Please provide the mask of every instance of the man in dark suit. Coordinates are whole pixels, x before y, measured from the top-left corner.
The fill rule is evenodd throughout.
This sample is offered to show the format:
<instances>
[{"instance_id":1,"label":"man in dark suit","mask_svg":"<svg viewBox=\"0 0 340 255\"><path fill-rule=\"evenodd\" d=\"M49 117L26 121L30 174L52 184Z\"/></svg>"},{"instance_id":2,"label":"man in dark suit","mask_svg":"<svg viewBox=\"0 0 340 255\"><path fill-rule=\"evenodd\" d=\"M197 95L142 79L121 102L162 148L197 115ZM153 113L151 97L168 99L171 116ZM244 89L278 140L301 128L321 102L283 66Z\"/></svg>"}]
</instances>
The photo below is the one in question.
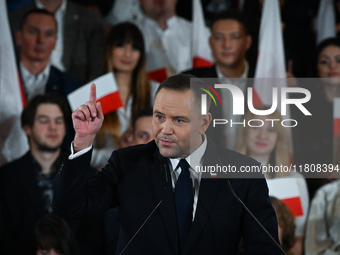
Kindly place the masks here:
<instances>
[{"instance_id":1,"label":"man in dark suit","mask_svg":"<svg viewBox=\"0 0 340 255\"><path fill-rule=\"evenodd\" d=\"M42 9L32 9L23 15L20 28L16 33L16 44L21 47L20 59L18 65L22 86L27 100L29 100L36 95L49 92L53 92L63 96L66 101L67 99L67 95L77 89L82 85L78 79L67 74L59 70L51 64L50 58L52 50L55 48L57 37L57 27L56 22L52 14ZM74 134L73 129L69 127L63 146L68 148Z\"/></svg>"},{"instance_id":2,"label":"man in dark suit","mask_svg":"<svg viewBox=\"0 0 340 255\"><path fill-rule=\"evenodd\" d=\"M45 10L37 9L33 9L25 13L22 19L21 24L19 29L16 33L16 43L21 49L19 64L19 68L21 79L27 100L38 94L43 94L47 92L54 92L65 97L70 93L81 86L81 84L79 80L59 70L52 65L50 61L51 52L55 48L57 37L57 26L53 15Z\"/></svg>"},{"instance_id":3,"label":"man in dark suit","mask_svg":"<svg viewBox=\"0 0 340 255\"><path fill-rule=\"evenodd\" d=\"M231 10L217 14L211 24L211 37L209 38L209 42L215 61L215 65L209 68L197 68L186 71L188 73L195 75L196 77L215 78L227 78L231 79L244 78L253 78L255 73L255 68L253 65L249 65L246 56L248 50L252 43L252 39L249 33L247 24L244 16L240 13L236 11Z\"/></svg>"},{"instance_id":4,"label":"man in dark suit","mask_svg":"<svg viewBox=\"0 0 340 255\"><path fill-rule=\"evenodd\" d=\"M35 8L45 9L54 15L58 25L58 32L56 48L53 53L51 61L54 66L63 71L78 78L84 83L94 79L101 75L102 70L103 52L105 40L105 34L103 25L98 14L80 5L64 0L57 0L51 1L42 0L38 1L34 1L11 13L9 16L13 37L20 26L20 23L25 13Z\"/></svg>"},{"instance_id":5,"label":"man in dark suit","mask_svg":"<svg viewBox=\"0 0 340 255\"><path fill-rule=\"evenodd\" d=\"M217 14L211 25L211 36L209 42L216 64L208 68L197 68L189 70L185 72L201 78L219 78L220 83L235 85L241 89L245 96L247 93L247 87L252 87L252 81L245 78L254 78L255 70L255 66L249 64L246 57L247 52L251 45L252 39L249 33L245 17L237 11L230 10ZM226 125L217 125L213 132L209 127L208 133L212 140L219 145L232 149L234 146L237 128ZM231 94L226 90L220 90L219 93L222 101L223 109L220 107L212 107L211 111L214 117L217 119L231 119L235 122L241 122L241 116L232 116L230 109L232 109L232 101Z\"/></svg>"},{"instance_id":6,"label":"man in dark suit","mask_svg":"<svg viewBox=\"0 0 340 255\"><path fill-rule=\"evenodd\" d=\"M44 215L53 212L51 204L53 193L52 184L62 160L61 145L66 132L66 117L69 113L67 103L58 95L51 93L44 95L39 95L33 98L25 107L21 117L22 126L29 139L30 149L24 156L0 168L0 206L1 210L0 219L0 254L12 255L17 254L27 254L34 232L35 223ZM90 222L88 219L74 220L69 220L68 223L75 235L78 242L79 250L84 254L92 255L103 254L104 240L103 218L98 217ZM87 175L94 174L95 170L88 170Z\"/></svg>"},{"instance_id":7,"label":"man in dark suit","mask_svg":"<svg viewBox=\"0 0 340 255\"><path fill-rule=\"evenodd\" d=\"M66 217L79 217L83 215L96 215L105 211L114 206L119 206L121 217L121 224L117 251L127 254L235 254L242 235L244 240L245 254L281 254L279 249L245 210L233 195L228 183L278 243L276 217L268 197L268 189L264 179L221 179L213 179L203 178L203 173L197 170L194 165L234 165L238 170L242 166L254 166L261 167L259 163L245 156L229 150L218 147L204 134L211 120L211 114L200 115L200 95L197 89L190 89L190 80L193 76L180 74L168 78L160 85L156 94L153 112L153 125L155 140L145 145L125 148L114 152L103 170L92 177L86 180L85 171L90 165L92 142L103 121L103 116L100 103L96 103L95 84L91 86L90 100L79 108L72 114L73 122L76 132L70 154L60 169L54 187L53 207L56 213Z\"/></svg>"}]
</instances>

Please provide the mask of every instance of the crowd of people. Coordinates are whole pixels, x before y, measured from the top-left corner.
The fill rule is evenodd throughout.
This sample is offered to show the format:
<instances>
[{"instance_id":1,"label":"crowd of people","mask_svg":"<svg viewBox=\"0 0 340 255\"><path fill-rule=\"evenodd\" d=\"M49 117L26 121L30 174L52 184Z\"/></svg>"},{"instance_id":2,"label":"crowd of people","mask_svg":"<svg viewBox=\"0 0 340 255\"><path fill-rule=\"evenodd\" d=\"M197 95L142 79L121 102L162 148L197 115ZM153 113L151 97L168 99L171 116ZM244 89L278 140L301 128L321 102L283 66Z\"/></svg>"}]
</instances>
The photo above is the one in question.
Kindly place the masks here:
<instances>
[{"instance_id":1,"label":"crowd of people","mask_svg":"<svg viewBox=\"0 0 340 255\"><path fill-rule=\"evenodd\" d=\"M101 171L112 157L112 152L122 148L149 143L157 136L154 132L160 117L153 109L156 94L165 104L173 92L177 93L166 87L158 88L165 78L181 74L202 78L216 78L226 84L236 85L246 96L248 87L252 87L255 75L257 50L263 1L235 1L201 0L207 25L204 29L208 36L200 39L205 42L211 66L194 68L192 57L192 23L183 8L186 1L168 0L157 1L149 0L82 1L60 0L35 0L31 1L8 1L9 19L17 60L18 73L26 104L21 116L21 126L27 136L30 150L22 157L0 167L0 254L83 254L94 255L115 254L117 246L122 250L119 238L127 239L126 233L120 228L122 211L110 205L102 205L106 212L90 216L77 212L81 217L60 217L55 214L52 204L54 193L53 186L63 166L65 157L77 155L71 145L77 128L72 126L71 108L67 96L85 84L104 74L112 72L117 84L122 107L105 115L102 125L93 141L92 157L86 158L91 166L84 175L90 177ZM224 125L208 126L206 136L219 146L230 149L254 159L264 166L290 166L319 165L328 169L338 169L340 155L339 136L334 139L333 122L333 100L340 95L340 41L337 37L327 38L317 45L313 26L319 1L294 1L284 0L280 3L287 72L288 86L306 88L311 94L311 100L304 105L312 115L307 117L296 107L290 107L291 118L297 120L298 126L288 129L281 125L283 118L278 110L264 116L253 114L247 107L244 115L232 115L233 95L226 90L220 92L224 107L209 107L214 119L227 119L235 122L256 120L265 124L261 126L252 125L232 127ZM337 254L340 250L340 182L334 173L317 178L293 171L285 172L263 173L268 183L272 180L288 180L286 189L297 186L298 206L285 201L285 190L281 190L278 198L271 197L271 202L277 216L278 239L287 254ZM247 254L246 243L240 241L238 254ZM339 1L333 1L337 18L340 14ZM270 110L269 105L256 105L257 110ZM163 73L155 79L154 70L162 69ZM199 183L196 189L194 196L198 199ZM128 179L134 184L140 181ZM274 119L278 121L270 122L265 119ZM275 193L269 187L269 194Z\"/></svg>"}]
</instances>

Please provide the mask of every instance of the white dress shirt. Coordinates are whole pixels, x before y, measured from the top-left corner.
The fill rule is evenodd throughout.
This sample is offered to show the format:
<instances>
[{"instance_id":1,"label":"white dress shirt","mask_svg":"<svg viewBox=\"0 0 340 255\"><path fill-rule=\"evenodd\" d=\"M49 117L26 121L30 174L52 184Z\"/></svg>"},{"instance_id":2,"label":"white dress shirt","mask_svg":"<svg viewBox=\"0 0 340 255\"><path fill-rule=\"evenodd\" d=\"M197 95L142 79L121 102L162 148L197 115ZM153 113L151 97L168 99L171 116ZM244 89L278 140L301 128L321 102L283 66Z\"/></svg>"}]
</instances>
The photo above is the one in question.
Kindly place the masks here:
<instances>
[{"instance_id":1,"label":"white dress shirt","mask_svg":"<svg viewBox=\"0 0 340 255\"><path fill-rule=\"evenodd\" d=\"M223 118L227 119L228 123L225 125L225 135L227 143L226 146L229 149L233 149L236 142L237 136L237 129L243 125L234 124L230 128L230 120L232 119L233 123L237 122L237 123L241 122L241 117L244 117L240 115L233 115L233 100L231 92L227 89L221 89L220 93L223 107ZM246 95L247 85L247 81L249 66L249 64L247 63L244 71L240 77L236 79L231 79L223 75L216 65L216 69L217 75L221 83L234 85L241 89L244 95Z\"/></svg>"},{"instance_id":2,"label":"white dress shirt","mask_svg":"<svg viewBox=\"0 0 340 255\"><path fill-rule=\"evenodd\" d=\"M192 23L178 16L174 15L166 21L167 27L164 31L155 20L154 20L144 15L139 19L136 22L144 37L146 52L146 65L147 71L158 69L166 66L168 71L173 74L176 74L192 68ZM208 42L209 37L200 39L206 42L207 50L211 51ZM207 32L206 34L210 35L208 28L206 28ZM212 54L211 57L212 62Z\"/></svg>"},{"instance_id":3,"label":"white dress shirt","mask_svg":"<svg viewBox=\"0 0 340 255\"><path fill-rule=\"evenodd\" d=\"M192 211L192 221L194 221L195 213L196 211L200 185L202 173L201 171L197 171L195 170L196 166L201 166L202 164L202 158L205 152L207 145L207 139L205 134L204 133L203 139L203 143L191 154L187 157L185 159L188 163L190 166L189 171L190 169L190 176L192 179L194 190L193 213ZM170 158L170 165L172 184L173 189L174 191L180 174L182 170L179 165L181 158L176 158L174 159Z\"/></svg>"},{"instance_id":4,"label":"white dress shirt","mask_svg":"<svg viewBox=\"0 0 340 255\"><path fill-rule=\"evenodd\" d=\"M66 11L67 0L63 0L61 5L57 10L54 15L57 25L57 39L55 48L52 52L51 57L50 56L52 65L56 67L60 70L64 72L65 68L62 61L63 55L63 41L64 23L64 19ZM38 0L35 0L35 1L37 8L41 9L45 9L44 5Z\"/></svg>"},{"instance_id":5,"label":"white dress shirt","mask_svg":"<svg viewBox=\"0 0 340 255\"><path fill-rule=\"evenodd\" d=\"M29 100L35 96L44 94L45 92L46 85L50 74L50 69L51 65L50 62L47 64L43 71L36 75L33 74L28 71L20 61L19 65L21 76L23 83L26 95L27 100Z\"/></svg>"}]
</instances>

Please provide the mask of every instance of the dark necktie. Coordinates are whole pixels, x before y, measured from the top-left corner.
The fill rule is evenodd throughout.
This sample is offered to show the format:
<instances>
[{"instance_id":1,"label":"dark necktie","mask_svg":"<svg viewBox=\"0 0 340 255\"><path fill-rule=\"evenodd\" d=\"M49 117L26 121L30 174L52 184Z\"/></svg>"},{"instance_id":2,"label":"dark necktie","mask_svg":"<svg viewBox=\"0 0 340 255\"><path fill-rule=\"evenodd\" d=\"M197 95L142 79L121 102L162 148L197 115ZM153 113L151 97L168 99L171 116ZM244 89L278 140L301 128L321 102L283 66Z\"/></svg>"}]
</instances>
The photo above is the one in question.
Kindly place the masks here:
<instances>
[{"instance_id":1,"label":"dark necktie","mask_svg":"<svg viewBox=\"0 0 340 255\"><path fill-rule=\"evenodd\" d=\"M179 176L175 189L175 201L177 217L177 221L179 234L179 241L181 250L183 250L184 245L190 230L192 219L193 195L193 190L192 181L190 177L189 165L185 159L181 159L179 165L181 168L181 173Z\"/></svg>"}]
</instances>

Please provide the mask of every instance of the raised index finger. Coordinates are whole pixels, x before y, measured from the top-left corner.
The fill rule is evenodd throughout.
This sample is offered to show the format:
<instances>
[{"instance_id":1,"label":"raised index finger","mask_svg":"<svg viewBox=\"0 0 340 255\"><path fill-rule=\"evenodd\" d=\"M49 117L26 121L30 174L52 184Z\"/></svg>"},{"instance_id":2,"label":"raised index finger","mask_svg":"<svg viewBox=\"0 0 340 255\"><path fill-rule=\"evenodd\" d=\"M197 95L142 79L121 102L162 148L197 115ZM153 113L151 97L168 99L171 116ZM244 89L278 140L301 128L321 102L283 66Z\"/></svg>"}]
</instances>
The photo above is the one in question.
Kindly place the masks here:
<instances>
[{"instance_id":1,"label":"raised index finger","mask_svg":"<svg viewBox=\"0 0 340 255\"><path fill-rule=\"evenodd\" d=\"M97 101L96 94L96 86L93 82L91 85L90 91L89 102L95 104L96 104L96 99Z\"/></svg>"}]
</instances>

